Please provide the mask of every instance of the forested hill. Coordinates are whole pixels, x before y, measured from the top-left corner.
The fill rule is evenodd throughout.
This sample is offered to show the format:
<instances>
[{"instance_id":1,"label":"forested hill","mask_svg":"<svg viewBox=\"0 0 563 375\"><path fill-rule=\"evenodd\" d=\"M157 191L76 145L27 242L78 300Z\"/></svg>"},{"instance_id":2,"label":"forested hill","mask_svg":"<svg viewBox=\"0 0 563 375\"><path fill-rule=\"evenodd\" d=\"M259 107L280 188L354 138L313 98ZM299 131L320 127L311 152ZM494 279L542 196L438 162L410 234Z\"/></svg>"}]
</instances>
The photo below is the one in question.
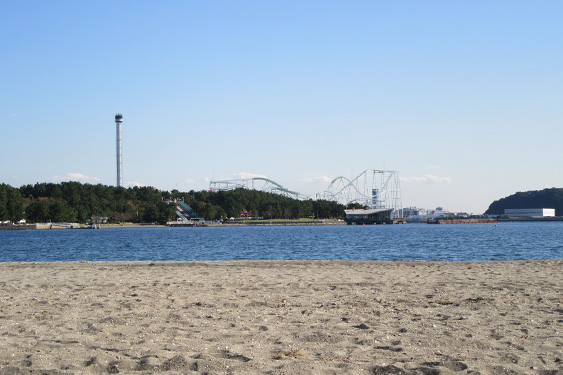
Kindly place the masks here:
<instances>
[{"instance_id":1,"label":"forested hill","mask_svg":"<svg viewBox=\"0 0 563 375\"><path fill-rule=\"evenodd\" d=\"M142 223L165 222L175 216L175 206L166 203L163 199L164 193L151 187L141 187L127 188L100 185L84 184L77 182L63 182L58 184L50 183L38 183L34 185L25 185L19 188L15 188L5 184L0 184L0 221L17 221L25 218L29 223L42 222L85 222L94 217L107 217L110 222L121 222L125 221Z\"/></svg>"},{"instance_id":2,"label":"forested hill","mask_svg":"<svg viewBox=\"0 0 563 375\"><path fill-rule=\"evenodd\" d=\"M541 208L555 208L555 216L563 216L563 188L551 188L538 191L518 192L509 196L492 202L485 214L493 215L504 214L504 209L518 209Z\"/></svg>"},{"instance_id":3,"label":"forested hill","mask_svg":"<svg viewBox=\"0 0 563 375\"><path fill-rule=\"evenodd\" d=\"M207 220L217 220L233 217L238 219L241 215L252 216L260 216L268 219L331 218L342 218L344 214L344 206L335 202L322 200L311 200L301 201L275 194L253 190L241 189L214 192L204 191L181 192L176 190L170 192L158 190L152 187L138 187L128 188L100 185L84 184L77 182L63 182L58 184L50 183L40 183L15 188L5 184L0 184L0 221L18 221L25 218L28 222L83 222L95 216L107 217L110 222L130 222L149 223L154 222L163 223L175 219L176 206L168 202L177 198L183 199L189 205L202 217Z\"/></svg>"}]
</instances>

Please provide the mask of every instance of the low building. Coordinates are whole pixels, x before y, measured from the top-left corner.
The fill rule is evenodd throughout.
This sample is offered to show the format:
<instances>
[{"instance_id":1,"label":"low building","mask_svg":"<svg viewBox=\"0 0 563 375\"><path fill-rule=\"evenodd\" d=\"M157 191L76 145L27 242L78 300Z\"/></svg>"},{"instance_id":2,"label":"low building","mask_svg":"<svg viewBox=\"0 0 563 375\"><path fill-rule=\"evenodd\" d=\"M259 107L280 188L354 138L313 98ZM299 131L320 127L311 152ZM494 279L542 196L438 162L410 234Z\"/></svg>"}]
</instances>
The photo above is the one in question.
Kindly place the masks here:
<instances>
[{"instance_id":1,"label":"low building","mask_svg":"<svg viewBox=\"0 0 563 375\"><path fill-rule=\"evenodd\" d=\"M503 213L507 216L520 217L555 217L555 209L549 208L537 208L535 209L505 209Z\"/></svg>"},{"instance_id":2,"label":"low building","mask_svg":"<svg viewBox=\"0 0 563 375\"><path fill-rule=\"evenodd\" d=\"M393 208L383 208L381 209L357 209L345 210L346 216L345 220L348 225L357 224L361 225L364 224L392 224L393 222L392 214Z\"/></svg>"},{"instance_id":3,"label":"low building","mask_svg":"<svg viewBox=\"0 0 563 375\"><path fill-rule=\"evenodd\" d=\"M419 209L415 207L408 207L402 209L402 213L403 217L407 218L412 216L412 217L420 215L422 210Z\"/></svg>"}]
</instances>

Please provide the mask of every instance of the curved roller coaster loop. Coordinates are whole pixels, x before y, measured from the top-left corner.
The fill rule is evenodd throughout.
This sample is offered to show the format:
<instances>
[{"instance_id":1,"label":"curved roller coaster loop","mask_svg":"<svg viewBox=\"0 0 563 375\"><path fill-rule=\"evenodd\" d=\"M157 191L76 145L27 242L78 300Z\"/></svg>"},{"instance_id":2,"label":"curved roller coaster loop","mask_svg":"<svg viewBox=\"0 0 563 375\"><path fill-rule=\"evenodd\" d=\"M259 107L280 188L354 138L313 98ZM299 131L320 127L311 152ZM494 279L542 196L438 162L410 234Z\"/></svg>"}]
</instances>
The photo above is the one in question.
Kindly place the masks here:
<instances>
[{"instance_id":1,"label":"curved roller coaster loop","mask_svg":"<svg viewBox=\"0 0 563 375\"><path fill-rule=\"evenodd\" d=\"M209 188L212 191L218 191L231 190L239 188L259 190L278 194L301 200L309 199L309 197L292 190L287 189L280 184L270 179L262 177L253 177L251 178L211 181Z\"/></svg>"},{"instance_id":2,"label":"curved roller coaster loop","mask_svg":"<svg viewBox=\"0 0 563 375\"><path fill-rule=\"evenodd\" d=\"M367 169L351 180L343 176L340 176L332 180L328 188L322 194L323 198L329 200L334 200L346 205L354 203L358 203L370 207L375 208L392 207L396 209L402 209L402 207L398 207L400 196L400 185L398 172L372 169Z\"/></svg>"},{"instance_id":3,"label":"curved roller coaster loop","mask_svg":"<svg viewBox=\"0 0 563 375\"><path fill-rule=\"evenodd\" d=\"M341 175L333 179L326 190L314 195L319 199L334 201L346 205L357 203L370 208L393 208L397 212L402 212L402 207L399 176L397 171L391 171L367 169L351 180ZM210 191L221 191L241 188L258 190L275 193L301 200L310 199L311 197L288 189L273 180L263 177L254 177L238 179L211 181L209 187Z\"/></svg>"}]
</instances>

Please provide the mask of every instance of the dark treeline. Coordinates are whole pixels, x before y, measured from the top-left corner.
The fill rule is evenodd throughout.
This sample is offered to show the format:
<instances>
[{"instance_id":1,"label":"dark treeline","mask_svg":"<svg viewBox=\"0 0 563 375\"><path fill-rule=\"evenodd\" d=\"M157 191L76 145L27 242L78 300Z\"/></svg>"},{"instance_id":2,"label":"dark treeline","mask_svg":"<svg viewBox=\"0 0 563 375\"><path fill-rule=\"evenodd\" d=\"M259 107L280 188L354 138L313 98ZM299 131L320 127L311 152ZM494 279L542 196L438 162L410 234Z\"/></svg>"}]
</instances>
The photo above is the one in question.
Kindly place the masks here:
<instances>
[{"instance_id":1,"label":"dark treeline","mask_svg":"<svg viewBox=\"0 0 563 375\"><path fill-rule=\"evenodd\" d=\"M203 191L196 192L160 191L152 187L137 187L127 188L102 185L83 184L78 182L63 182L58 184L50 183L40 183L15 188L5 184L0 184L0 221L10 221L15 222L25 218L28 222L85 222L94 217L106 217L109 222L114 222L163 223L175 219L176 207L168 202L177 198L182 199L188 204L202 217L207 220L217 220L245 216L262 217L266 219L287 219L314 218L323 219L344 217L344 206L335 202L323 200L311 200L301 201L275 194L253 190L241 189L215 192Z\"/></svg>"},{"instance_id":2,"label":"dark treeline","mask_svg":"<svg viewBox=\"0 0 563 375\"><path fill-rule=\"evenodd\" d=\"M505 197L493 202L489 207L485 214L496 215L500 215L504 214L504 209L522 209L545 208L554 208L556 216L563 216L563 188L550 188L539 191L518 192L507 197Z\"/></svg>"},{"instance_id":3,"label":"dark treeline","mask_svg":"<svg viewBox=\"0 0 563 375\"><path fill-rule=\"evenodd\" d=\"M84 222L94 217L105 217L111 222L129 221L134 222L165 222L175 216L175 207L163 201L161 192L151 187L143 187L125 188L101 185L83 184L76 182L63 182L58 184L50 183L38 183L34 185L25 185L19 188L15 188L4 184L0 185L0 221L17 221L25 218L28 222Z\"/></svg>"},{"instance_id":4,"label":"dark treeline","mask_svg":"<svg viewBox=\"0 0 563 375\"><path fill-rule=\"evenodd\" d=\"M336 202L324 200L298 200L272 193L246 189L236 189L234 190L211 192L207 191L191 192L184 196L183 193L177 193L179 197L184 199L196 212L208 220L216 220L228 218L239 218L243 215L254 217L261 217L265 219L299 219L303 218L326 219L338 219L344 217L344 206Z\"/></svg>"}]
</instances>

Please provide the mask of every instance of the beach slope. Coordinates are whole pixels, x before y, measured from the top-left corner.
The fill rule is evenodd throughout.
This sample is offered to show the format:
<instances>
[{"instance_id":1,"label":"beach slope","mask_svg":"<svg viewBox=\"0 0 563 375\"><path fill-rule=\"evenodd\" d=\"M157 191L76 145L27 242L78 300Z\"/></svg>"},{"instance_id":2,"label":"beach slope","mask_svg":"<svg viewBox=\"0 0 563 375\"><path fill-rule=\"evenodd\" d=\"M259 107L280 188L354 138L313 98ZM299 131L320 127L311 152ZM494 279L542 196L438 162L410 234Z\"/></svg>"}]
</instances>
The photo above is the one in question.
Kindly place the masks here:
<instances>
[{"instance_id":1,"label":"beach slope","mask_svg":"<svg viewBox=\"0 0 563 375\"><path fill-rule=\"evenodd\" d=\"M7 374L300 374L539 374L544 375L563 374L563 260L540 261L474 262L240 261L218 262L86 262L54 263L0 263L0 374Z\"/></svg>"}]
</instances>

